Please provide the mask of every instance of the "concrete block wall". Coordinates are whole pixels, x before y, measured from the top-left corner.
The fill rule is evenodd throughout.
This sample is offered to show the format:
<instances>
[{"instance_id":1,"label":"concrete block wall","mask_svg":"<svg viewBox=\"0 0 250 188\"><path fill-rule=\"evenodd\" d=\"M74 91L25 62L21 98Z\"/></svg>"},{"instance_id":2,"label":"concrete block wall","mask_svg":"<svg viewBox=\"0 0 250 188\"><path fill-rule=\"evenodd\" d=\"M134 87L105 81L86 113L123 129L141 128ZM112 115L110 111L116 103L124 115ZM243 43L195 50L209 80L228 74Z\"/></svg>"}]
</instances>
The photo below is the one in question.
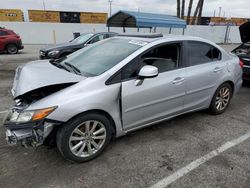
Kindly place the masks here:
<instances>
[{"instance_id":1,"label":"concrete block wall","mask_svg":"<svg viewBox=\"0 0 250 188\"><path fill-rule=\"evenodd\" d=\"M0 27L4 27L12 29L21 36L24 44L45 44L62 43L67 41L72 40L74 32L86 33L87 32L99 32L108 30L105 24L86 24L64 23L46 23L24 22L0 22ZM225 36L226 30L226 26L189 26L184 30L184 35L186 35L202 37L217 43L224 43ZM239 28L235 26L230 27L230 32L228 42L231 43L241 43ZM156 32L165 34L169 34L169 28L157 28ZM182 35L183 31L182 29L172 28L171 31L172 34L177 34ZM137 28L126 28L126 33L133 33L137 32ZM120 28L111 28L111 31L116 32L122 33L124 29ZM145 33L149 33L149 29L143 28L138 32Z\"/></svg>"}]
</instances>

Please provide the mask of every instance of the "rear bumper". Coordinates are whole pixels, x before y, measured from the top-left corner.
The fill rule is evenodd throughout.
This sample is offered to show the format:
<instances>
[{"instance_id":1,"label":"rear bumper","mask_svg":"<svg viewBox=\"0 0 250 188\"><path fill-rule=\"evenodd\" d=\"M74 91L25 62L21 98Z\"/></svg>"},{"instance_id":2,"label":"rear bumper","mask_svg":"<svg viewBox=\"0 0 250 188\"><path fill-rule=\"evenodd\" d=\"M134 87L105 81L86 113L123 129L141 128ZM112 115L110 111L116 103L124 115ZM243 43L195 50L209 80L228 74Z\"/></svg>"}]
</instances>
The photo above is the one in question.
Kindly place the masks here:
<instances>
[{"instance_id":1,"label":"rear bumper","mask_svg":"<svg viewBox=\"0 0 250 188\"><path fill-rule=\"evenodd\" d=\"M25 49L24 48L24 46L22 44L19 48L19 50Z\"/></svg>"},{"instance_id":2,"label":"rear bumper","mask_svg":"<svg viewBox=\"0 0 250 188\"><path fill-rule=\"evenodd\" d=\"M22 43L22 41L21 41L17 43L17 46L19 50L25 49L24 48L24 47Z\"/></svg>"}]
</instances>

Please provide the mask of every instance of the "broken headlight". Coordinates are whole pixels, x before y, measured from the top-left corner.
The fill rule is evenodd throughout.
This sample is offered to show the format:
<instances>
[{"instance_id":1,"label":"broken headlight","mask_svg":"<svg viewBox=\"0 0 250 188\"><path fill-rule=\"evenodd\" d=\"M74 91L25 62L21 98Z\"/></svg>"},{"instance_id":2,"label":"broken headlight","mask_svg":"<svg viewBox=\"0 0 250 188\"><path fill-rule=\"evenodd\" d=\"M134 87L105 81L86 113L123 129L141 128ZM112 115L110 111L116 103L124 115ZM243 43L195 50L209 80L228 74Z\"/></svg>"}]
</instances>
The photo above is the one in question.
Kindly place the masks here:
<instances>
[{"instance_id":1,"label":"broken headlight","mask_svg":"<svg viewBox=\"0 0 250 188\"><path fill-rule=\"evenodd\" d=\"M36 110L19 111L14 111L9 114L9 118L8 119L10 122L23 123L31 121L34 121L43 119L56 109L56 107L50 107L48 108Z\"/></svg>"}]
</instances>

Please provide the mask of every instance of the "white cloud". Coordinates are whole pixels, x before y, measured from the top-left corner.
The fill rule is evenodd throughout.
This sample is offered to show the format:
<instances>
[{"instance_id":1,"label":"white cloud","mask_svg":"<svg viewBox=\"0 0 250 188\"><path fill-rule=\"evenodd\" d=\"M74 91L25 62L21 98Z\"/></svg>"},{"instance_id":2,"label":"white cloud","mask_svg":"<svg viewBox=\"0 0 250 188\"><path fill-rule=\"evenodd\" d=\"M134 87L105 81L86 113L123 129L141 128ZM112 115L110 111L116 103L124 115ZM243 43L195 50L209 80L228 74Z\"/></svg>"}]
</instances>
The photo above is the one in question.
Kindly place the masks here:
<instances>
[{"instance_id":1,"label":"white cloud","mask_svg":"<svg viewBox=\"0 0 250 188\"><path fill-rule=\"evenodd\" d=\"M136 11L139 9L140 11L158 13L164 13L172 15L176 15L176 0L113 0L112 6L113 12L120 10L131 10ZM219 7L222 7L222 11L221 16L225 13L227 17L243 17L250 18L250 5L249 0L239 0L235 1L223 0L205 0L204 7L203 16L213 16L215 9L218 16ZM108 12L109 12L109 5L108 0L73 0L69 1L61 0L44 0L46 7L46 9L50 10L71 11ZM1 8L16 8L25 10L32 9L43 9L43 0L1 0ZM195 8L198 0L194 0L193 12ZM189 0L186 0L186 9L188 5Z\"/></svg>"}]
</instances>

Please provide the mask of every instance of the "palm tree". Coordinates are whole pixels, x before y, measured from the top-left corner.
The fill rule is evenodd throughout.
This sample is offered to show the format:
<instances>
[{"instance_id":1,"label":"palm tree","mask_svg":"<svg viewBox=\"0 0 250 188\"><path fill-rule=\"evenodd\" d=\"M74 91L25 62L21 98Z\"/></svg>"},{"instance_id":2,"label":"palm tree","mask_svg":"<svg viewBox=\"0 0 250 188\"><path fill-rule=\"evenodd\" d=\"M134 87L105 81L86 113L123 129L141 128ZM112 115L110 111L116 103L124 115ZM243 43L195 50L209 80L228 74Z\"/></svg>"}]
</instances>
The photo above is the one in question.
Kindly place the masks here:
<instances>
[{"instance_id":1,"label":"palm tree","mask_svg":"<svg viewBox=\"0 0 250 188\"><path fill-rule=\"evenodd\" d=\"M182 5L181 14L181 18L184 19L185 7L185 0L182 0Z\"/></svg>"},{"instance_id":2,"label":"palm tree","mask_svg":"<svg viewBox=\"0 0 250 188\"><path fill-rule=\"evenodd\" d=\"M188 11L187 18L187 24L190 24L190 20L191 12L193 4L193 0L190 0L189 3Z\"/></svg>"},{"instance_id":3,"label":"palm tree","mask_svg":"<svg viewBox=\"0 0 250 188\"><path fill-rule=\"evenodd\" d=\"M196 23L196 20L197 16L201 3L202 0L199 0L196 8L194 14L193 19L191 23L193 25L197 24Z\"/></svg>"},{"instance_id":4,"label":"palm tree","mask_svg":"<svg viewBox=\"0 0 250 188\"><path fill-rule=\"evenodd\" d=\"M201 24L201 20L203 8L204 0L201 0L201 2L198 16L198 20L197 24Z\"/></svg>"},{"instance_id":5,"label":"palm tree","mask_svg":"<svg viewBox=\"0 0 250 188\"><path fill-rule=\"evenodd\" d=\"M177 17L180 18L180 0L177 0Z\"/></svg>"}]
</instances>

